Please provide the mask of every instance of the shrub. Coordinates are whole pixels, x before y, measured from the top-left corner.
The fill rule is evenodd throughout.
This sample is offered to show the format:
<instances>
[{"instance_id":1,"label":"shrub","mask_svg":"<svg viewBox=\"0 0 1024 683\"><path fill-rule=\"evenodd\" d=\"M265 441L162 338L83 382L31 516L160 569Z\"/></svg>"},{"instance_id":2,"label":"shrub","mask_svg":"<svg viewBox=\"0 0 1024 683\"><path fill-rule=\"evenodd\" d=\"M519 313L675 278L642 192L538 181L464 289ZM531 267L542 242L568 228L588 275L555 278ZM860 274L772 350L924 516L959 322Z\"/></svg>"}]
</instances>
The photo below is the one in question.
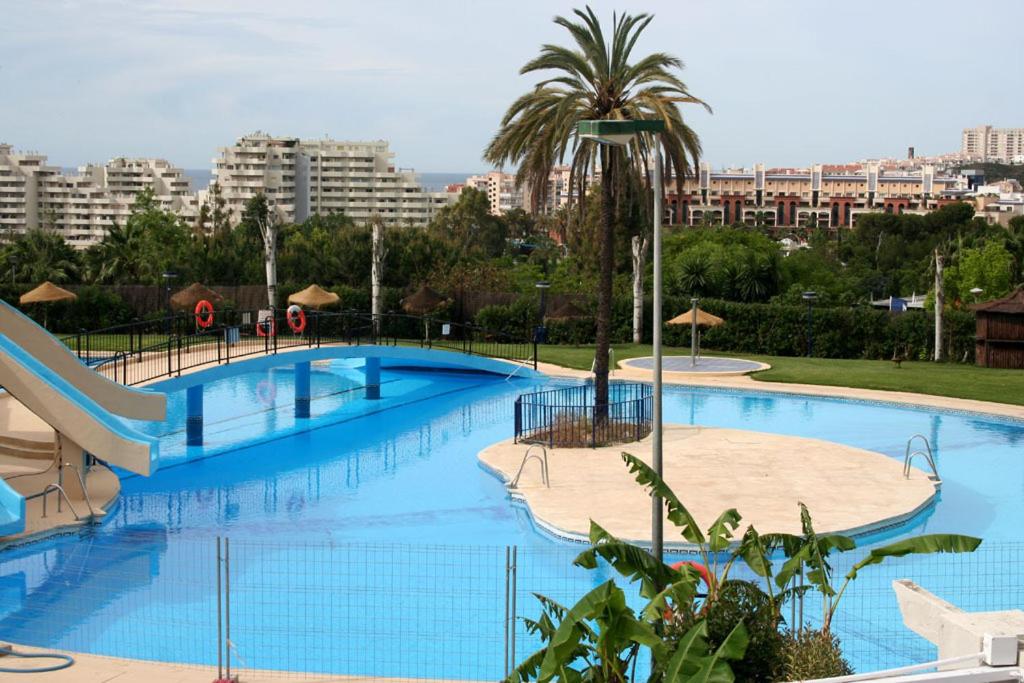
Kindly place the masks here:
<instances>
[{"instance_id":1,"label":"shrub","mask_svg":"<svg viewBox=\"0 0 1024 683\"><path fill-rule=\"evenodd\" d=\"M806 628L795 634L791 632L785 635L782 648L783 676L780 680L799 681L850 675L854 670L843 656L838 638L830 633Z\"/></svg>"},{"instance_id":2,"label":"shrub","mask_svg":"<svg viewBox=\"0 0 1024 683\"><path fill-rule=\"evenodd\" d=\"M707 624L709 645L717 648L738 624L743 621L748 633L749 642L744 658L731 664L737 682L770 683L777 680L797 680L782 677L784 635L778 631L777 614L768 597L758 585L748 581L728 580L721 584L716 600L709 604L703 616ZM670 628L681 634L693 626L700 617L688 611L681 611Z\"/></svg>"}]
</instances>

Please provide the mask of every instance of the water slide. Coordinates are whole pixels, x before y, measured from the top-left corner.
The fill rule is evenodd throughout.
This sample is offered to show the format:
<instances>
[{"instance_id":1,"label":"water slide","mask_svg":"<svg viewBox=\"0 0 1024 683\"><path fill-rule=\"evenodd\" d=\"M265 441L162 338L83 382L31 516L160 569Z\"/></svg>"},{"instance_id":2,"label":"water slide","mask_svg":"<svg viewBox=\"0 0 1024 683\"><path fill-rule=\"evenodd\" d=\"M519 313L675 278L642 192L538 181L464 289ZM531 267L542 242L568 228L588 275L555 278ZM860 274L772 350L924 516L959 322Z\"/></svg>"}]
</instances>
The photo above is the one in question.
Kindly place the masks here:
<instances>
[{"instance_id":1,"label":"water slide","mask_svg":"<svg viewBox=\"0 0 1024 683\"><path fill-rule=\"evenodd\" d=\"M166 397L162 393L128 388L111 381L82 364L62 343L33 321L5 302L0 301L0 383L10 395L51 426L65 439L109 463L139 474L149 475L157 456L157 443L155 439L136 430L121 418L148 420L164 420L166 413ZM24 498L0 479L0 537L24 530Z\"/></svg>"}]
</instances>

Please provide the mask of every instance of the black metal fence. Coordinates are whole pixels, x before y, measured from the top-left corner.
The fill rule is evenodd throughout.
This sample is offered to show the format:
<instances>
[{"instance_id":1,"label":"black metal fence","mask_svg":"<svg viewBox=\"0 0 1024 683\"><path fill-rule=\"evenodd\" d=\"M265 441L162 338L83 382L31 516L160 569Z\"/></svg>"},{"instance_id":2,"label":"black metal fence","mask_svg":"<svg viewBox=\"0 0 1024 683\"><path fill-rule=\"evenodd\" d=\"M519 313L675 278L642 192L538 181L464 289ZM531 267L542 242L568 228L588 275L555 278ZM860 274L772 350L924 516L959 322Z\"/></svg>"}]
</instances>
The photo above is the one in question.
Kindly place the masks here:
<instances>
[{"instance_id":1,"label":"black metal fence","mask_svg":"<svg viewBox=\"0 0 1024 683\"><path fill-rule=\"evenodd\" d=\"M613 382L609 386L609 399L607 404L596 404L593 384L588 384L520 395L515 402L515 442L539 443L551 446L574 447L592 447L640 440L649 434L652 428L653 388L650 384Z\"/></svg>"},{"instance_id":2,"label":"black metal fence","mask_svg":"<svg viewBox=\"0 0 1024 683\"><path fill-rule=\"evenodd\" d=\"M286 309L248 310L215 310L209 319L182 313L162 319L143 321L65 336L61 339L81 360L112 380L131 386L158 378L176 376L189 369L209 364L220 364L255 355L265 355L302 347L317 348L326 345L373 345L412 346L458 352L525 363L536 369L537 356L535 343L477 327L426 317L389 313L377 317L358 311L326 312L308 311L290 318Z\"/></svg>"}]
</instances>

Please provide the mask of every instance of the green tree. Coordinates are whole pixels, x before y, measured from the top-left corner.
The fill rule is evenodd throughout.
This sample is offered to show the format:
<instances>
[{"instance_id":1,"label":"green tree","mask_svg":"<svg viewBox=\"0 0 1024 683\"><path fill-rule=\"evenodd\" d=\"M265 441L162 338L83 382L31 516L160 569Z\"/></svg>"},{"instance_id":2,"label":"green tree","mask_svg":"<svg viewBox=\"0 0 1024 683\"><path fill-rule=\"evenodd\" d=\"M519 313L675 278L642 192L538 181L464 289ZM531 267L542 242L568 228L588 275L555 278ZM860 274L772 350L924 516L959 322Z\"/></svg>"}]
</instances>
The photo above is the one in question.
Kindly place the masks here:
<instances>
[{"instance_id":1,"label":"green tree","mask_svg":"<svg viewBox=\"0 0 1024 683\"><path fill-rule=\"evenodd\" d=\"M7 249L7 259L14 261L16 278L21 282L37 284L47 280L57 284L77 281L81 264L79 254L65 242L60 232L41 228L30 230L25 234L16 236Z\"/></svg>"},{"instance_id":2,"label":"green tree","mask_svg":"<svg viewBox=\"0 0 1024 683\"><path fill-rule=\"evenodd\" d=\"M701 152L698 137L685 123L677 105L683 103L701 103L673 72L682 69L681 60L664 53L655 53L633 60L633 48L653 17L646 14L614 16L610 41L593 10L574 10L578 21L559 16L553 21L571 34L576 49L555 45L542 45L540 55L523 66L519 73L554 72L509 106L498 131L484 153L487 160L497 165L518 165L517 183L543 190L534 194L534 202L540 206L552 166L572 154L570 181L582 198L587 177L599 160L601 169L601 220L595 375L596 403L607 403L611 329L615 213L623 207L628 185L637 190L648 171L649 152L660 145L666 154L666 165L677 181L677 194L682 195L682 180ZM577 137L577 123L596 119L620 120L663 119L667 125L664 133L639 135L623 148L584 142Z\"/></svg>"},{"instance_id":3,"label":"green tree","mask_svg":"<svg viewBox=\"0 0 1024 683\"><path fill-rule=\"evenodd\" d=\"M436 214L429 227L432 234L448 242L454 252L463 257L496 257L504 252L508 235L508 228L503 218L490 214L490 203L485 192L467 187L461 193L455 203L445 206Z\"/></svg>"}]
</instances>

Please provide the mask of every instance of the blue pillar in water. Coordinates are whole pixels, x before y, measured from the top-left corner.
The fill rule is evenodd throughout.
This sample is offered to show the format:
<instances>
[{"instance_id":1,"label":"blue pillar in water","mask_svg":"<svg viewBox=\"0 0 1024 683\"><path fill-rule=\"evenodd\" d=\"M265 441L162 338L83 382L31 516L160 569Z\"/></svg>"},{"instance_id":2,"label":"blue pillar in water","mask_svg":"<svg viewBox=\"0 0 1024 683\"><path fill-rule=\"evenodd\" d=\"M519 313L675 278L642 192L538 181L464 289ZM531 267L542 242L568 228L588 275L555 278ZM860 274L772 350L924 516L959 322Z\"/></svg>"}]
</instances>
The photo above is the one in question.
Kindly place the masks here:
<instances>
[{"instance_id":1,"label":"blue pillar in water","mask_svg":"<svg viewBox=\"0 0 1024 683\"><path fill-rule=\"evenodd\" d=\"M196 385L187 388L186 393L186 444L189 446L200 446L203 442L203 385Z\"/></svg>"},{"instance_id":2,"label":"blue pillar in water","mask_svg":"<svg viewBox=\"0 0 1024 683\"><path fill-rule=\"evenodd\" d=\"M371 400L376 400L380 399L380 357L366 357L365 374L365 398Z\"/></svg>"},{"instance_id":3,"label":"blue pillar in water","mask_svg":"<svg viewBox=\"0 0 1024 683\"><path fill-rule=\"evenodd\" d=\"M295 399L295 418L310 418L311 382L311 363L307 361L294 364L294 373Z\"/></svg>"}]
</instances>

